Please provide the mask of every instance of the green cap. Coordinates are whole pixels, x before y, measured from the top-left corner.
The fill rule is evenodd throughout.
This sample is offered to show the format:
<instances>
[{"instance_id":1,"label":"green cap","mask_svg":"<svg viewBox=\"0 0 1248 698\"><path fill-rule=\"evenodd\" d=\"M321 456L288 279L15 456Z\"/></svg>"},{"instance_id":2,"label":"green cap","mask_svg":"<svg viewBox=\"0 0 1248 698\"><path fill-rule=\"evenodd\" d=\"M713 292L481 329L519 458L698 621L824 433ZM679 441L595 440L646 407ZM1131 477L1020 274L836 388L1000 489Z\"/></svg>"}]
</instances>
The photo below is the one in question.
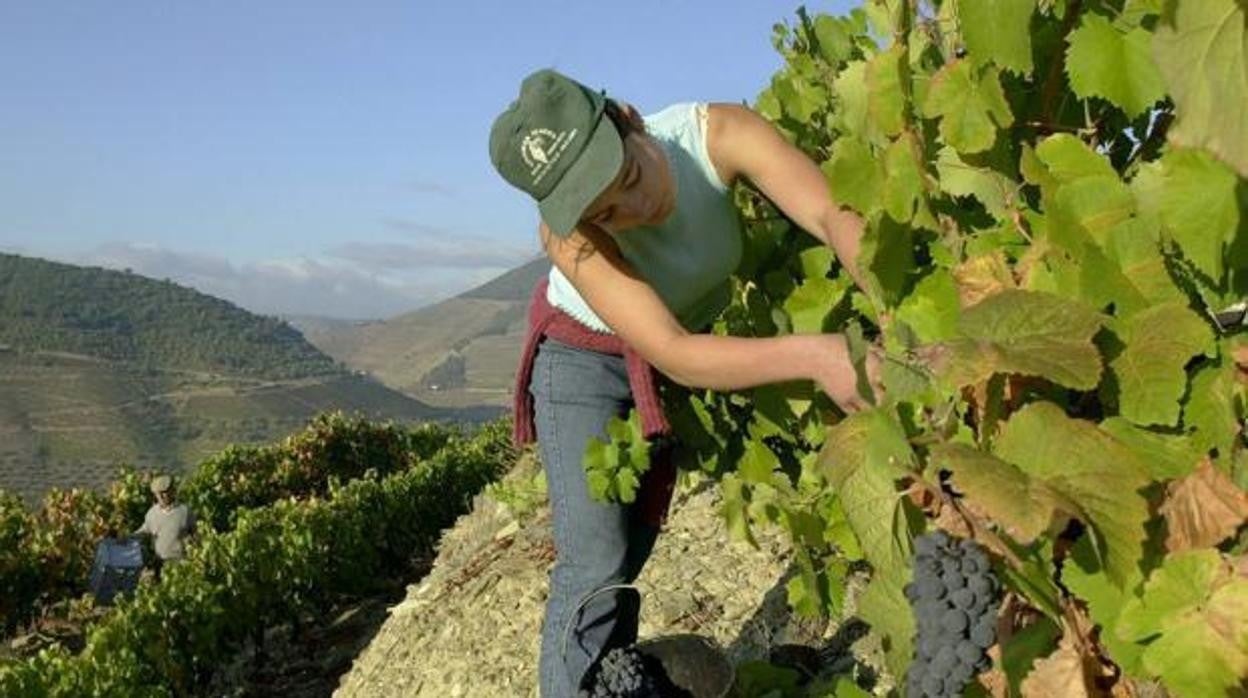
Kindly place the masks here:
<instances>
[{"instance_id":1,"label":"green cap","mask_svg":"<svg viewBox=\"0 0 1248 698\"><path fill-rule=\"evenodd\" d=\"M519 95L494 122L490 136L490 156L495 167L508 182L529 194L537 201L541 218L556 235L568 236L586 209L616 177L623 162L623 144L611 119L604 118L606 97L553 70L543 69L531 74L522 81Z\"/></svg>"}]
</instances>

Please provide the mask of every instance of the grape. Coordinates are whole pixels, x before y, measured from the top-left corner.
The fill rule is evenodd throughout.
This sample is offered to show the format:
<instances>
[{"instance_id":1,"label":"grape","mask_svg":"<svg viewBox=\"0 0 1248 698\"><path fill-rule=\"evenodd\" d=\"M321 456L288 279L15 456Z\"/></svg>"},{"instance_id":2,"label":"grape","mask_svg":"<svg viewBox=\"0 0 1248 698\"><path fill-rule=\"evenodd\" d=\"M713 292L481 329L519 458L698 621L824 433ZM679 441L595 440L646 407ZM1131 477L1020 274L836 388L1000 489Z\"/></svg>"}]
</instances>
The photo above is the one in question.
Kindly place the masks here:
<instances>
[{"instance_id":1,"label":"grape","mask_svg":"<svg viewBox=\"0 0 1248 698\"><path fill-rule=\"evenodd\" d=\"M952 573L946 573L941 576L941 580L946 590L953 592L966 586L966 577L956 571Z\"/></svg>"},{"instance_id":2,"label":"grape","mask_svg":"<svg viewBox=\"0 0 1248 698\"><path fill-rule=\"evenodd\" d=\"M967 588L963 588L958 590L951 595L951 599L955 607L965 610L975 607L976 596L974 592Z\"/></svg>"},{"instance_id":3,"label":"grape","mask_svg":"<svg viewBox=\"0 0 1248 698\"><path fill-rule=\"evenodd\" d=\"M914 614L917 630L912 665L904 685L907 698L959 695L975 674L992 665L984 650L995 642L995 618L1000 604L996 599L997 585L988 556L971 540L951 541L947 534L940 531L915 538L913 578L904 591Z\"/></svg>"},{"instance_id":4,"label":"grape","mask_svg":"<svg viewBox=\"0 0 1248 698\"><path fill-rule=\"evenodd\" d=\"M992 585L989 577L978 574L968 579L967 588L971 589L977 596L986 597L990 595L992 590ZM989 568L985 567L981 572L987 572Z\"/></svg>"},{"instance_id":5,"label":"grape","mask_svg":"<svg viewBox=\"0 0 1248 698\"><path fill-rule=\"evenodd\" d=\"M957 609L949 609L942 617L941 624L944 628L952 633L960 633L966 629L969 623L969 618L965 612Z\"/></svg>"},{"instance_id":6,"label":"grape","mask_svg":"<svg viewBox=\"0 0 1248 698\"><path fill-rule=\"evenodd\" d=\"M955 652L958 659L965 665L972 665L979 659L982 654L982 649L969 640L964 640L958 643Z\"/></svg>"},{"instance_id":7,"label":"grape","mask_svg":"<svg viewBox=\"0 0 1248 698\"><path fill-rule=\"evenodd\" d=\"M578 698L664 698L670 696L684 696L688 694L672 684L664 672L660 662L644 655L633 647L612 649L599 661L593 674L592 689L579 691Z\"/></svg>"},{"instance_id":8,"label":"grape","mask_svg":"<svg viewBox=\"0 0 1248 698\"><path fill-rule=\"evenodd\" d=\"M979 623L970 631L970 638L973 643L981 648L986 649L992 646L995 642L995 624L989 624Z\"/></svg>"},{"instance_id":9,"label":"grape","mask_svg":"<svg viewBox=\"0 0 1248 698\"><path fill-rule=\"evenodd\" d=\"M940 563L943 573L946 574L957 573L961 571L961 567L960 563L957 559L949 557L941 559Z\"/></svg>"}]
</instances>

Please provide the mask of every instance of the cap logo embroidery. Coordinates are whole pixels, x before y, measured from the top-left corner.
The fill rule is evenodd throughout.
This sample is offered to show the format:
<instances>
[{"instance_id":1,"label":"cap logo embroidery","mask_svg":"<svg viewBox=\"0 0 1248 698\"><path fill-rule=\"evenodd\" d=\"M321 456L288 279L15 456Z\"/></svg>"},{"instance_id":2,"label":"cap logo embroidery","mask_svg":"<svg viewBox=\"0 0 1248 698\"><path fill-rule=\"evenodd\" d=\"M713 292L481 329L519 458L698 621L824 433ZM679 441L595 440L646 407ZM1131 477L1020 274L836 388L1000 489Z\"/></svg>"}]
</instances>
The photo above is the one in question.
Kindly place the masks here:
<instances>
[{"instance_id":1,"label":"cap logo embroidery","mask_svg":"<svg viewBox=\"0 0 1248 698\"><path fill-rule=\"evenodd\" d=\"M531 175L533 186L537 185L558 161L577 134L577 129L557 133L549 129L539 128L531 130L523 139L520 145L521 156Z\"/></svg>"}]
</instances>

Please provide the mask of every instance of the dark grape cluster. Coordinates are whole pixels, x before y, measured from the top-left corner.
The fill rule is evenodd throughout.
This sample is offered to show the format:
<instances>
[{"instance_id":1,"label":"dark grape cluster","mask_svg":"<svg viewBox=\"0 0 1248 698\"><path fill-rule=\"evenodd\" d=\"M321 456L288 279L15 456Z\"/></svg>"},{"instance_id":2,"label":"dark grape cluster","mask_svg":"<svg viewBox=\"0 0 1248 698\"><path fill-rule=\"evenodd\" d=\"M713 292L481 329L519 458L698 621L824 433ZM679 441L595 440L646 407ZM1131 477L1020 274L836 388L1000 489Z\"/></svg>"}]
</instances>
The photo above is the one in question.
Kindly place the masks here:
<instances>
[{"instance_id":1,"label":"dark grape cluster","mask_svg":"<svg viewBox=\"0 0 1248 698\"><path fill-rule=\"evenodd\" d=\"M959 696L972 677L989 667L991 662L985 651L995 643L996 618L999 607L999 586L985 552L972 540L955 540L941 530L915 538L914 580L904 588L918 626L914 659L906 679L906 698Z\"/></svg>"},{"instance_id":2,"label":"dark grape cluster","mask_svg":"<svg viewBox=\"0 0 1248 698\"><path fill-rule=\"evenodd\" d=\"M683 698L689 694L673 684L667 676L660 661L639 651L634 647L612 649L598 662L592 676L591 687L580 691L577 698Z\"/></svg>"}]
</instances>

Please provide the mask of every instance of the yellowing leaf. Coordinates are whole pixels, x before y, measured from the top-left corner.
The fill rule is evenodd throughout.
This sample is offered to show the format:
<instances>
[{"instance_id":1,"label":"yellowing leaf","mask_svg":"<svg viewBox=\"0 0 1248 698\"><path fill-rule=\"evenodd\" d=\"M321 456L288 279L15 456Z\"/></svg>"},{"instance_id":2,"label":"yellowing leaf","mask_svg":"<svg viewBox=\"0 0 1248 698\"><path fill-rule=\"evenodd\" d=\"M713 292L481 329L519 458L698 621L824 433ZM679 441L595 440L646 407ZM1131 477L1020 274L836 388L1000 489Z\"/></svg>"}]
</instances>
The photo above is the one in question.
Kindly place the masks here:
<instances>
[{"instance_id":1,"label":"yellowing leaf","mask_svg":"<svg viewBox=\"0 0 1248 698\"><path fill-rule=\"evenodd\" d=\"M924 116L931 118L940 117L940 133L944 142L963 154L980 152L991 148L995 141L997 129L1009 127L1013 122L1013 116L1005 97L995 68L976 69L967 60L958 60L948 64L934 76L922 107Z\"/></svg>"},{"instance_id":2,"label":"yellowing leaf","mask_svg":"<svg viewBox=\"0 0 1248 698\"><path fill-rule=\"evenodd\" d=\"M1186 388L1187 378L1184 367L1190 358L1211 348L1213 336L1203 320L1181 303L1168 303L1144 310L1116 324L1114 329L1125 347L1110 365L1118 381L1120 414L1138 424L1176 425L1180 412L1180 401Z\"/></svg>"},{"instance_id":3,"label":"yellowing leaf","mask_svg":"<svg viewBox=\"0 0 1248 698\"><path fill-rule=\"evenodd\" d=\"M911 536L906 522L905 499L899 492L895 482L910 475L914 455L900 426L882 410L875 409L856 413L829 429L817 465L841 499L845 516L877 574L901 578L908 574L911 545Z\"/></svg>"},{"instance_id":4,"label":"yellowing leaf","mask_svg":"<svg viewBox=\"0 0 1248 698\"><path fill-rule=\"evenodd\" d=\"M1061 527L1068 518L1086 518L1078 508L1040 479L1032 478L1018 468L987 453L965 445L949 444L934 449L931 462L951 471L954 487L964 494L974 507L1005 527L1010 536L1020 543L1029 544L1055 526Z\"/></svg>"},{"instance_id":5,"label":"yellowing leaf","mask_svg":"<svg viewBox=\"0 0 1248 698\"><path fill-rule=\"evenodd\" d=\"M1170 483L1165 500L1159 509L1167 523L1166 548L1171 552L1214 546L1236 531L1248 518L1248 494L1240 490L1222 471L1215 468L1207 456L1196 471L1181 480Z\"/></svg>"},{"instance_id":6,"label":"yellowing leaf","mask_svg":"<svg viewBox=\"0 0 1248 698\"><path fill-rule=\"evenodd\" d=\"M959 301L962 307L969 307L977 304L986 298L1017 286L1001 251L997 250L992 253L979 255L965 260L953 269L953 277L956 282Z\"/></svg>"},{"instance_id":7,"label":"yellowing leaf","mask_svg":"<svg viewBox=\"0 0 1248 698\"><path fill-rule=\"evenodd\" d=\"M1108 19L1092 12L1083 13L1081 26L1070 34L1066 62L1066 69L1074 92L1082 98L1097 97L1104 98L1120 108L1131 118L1138 116L1165 96L1161 75L1153 61L1149 46L1150 32L1138 27L1124 33L1115 28Z\"/></svg>"},{"instance_id":8,"label":"yellowing leaf","mask_svg":"<svg viewBox=\"0 0 1248 698\"><path fill-rule=\"evenodd\" d=\"M1042 377L1064 386L1087 390L1098 384L1101 371L1100 354L1090 340L1102 323L1102 317L1091 309L1075 301L1036 291L1007 290L991 296L962 312L960 324L961 338L945 343L949 353L943 365L937 367L938 373L955 385L970 385L986 379L995 373L1015 373Z\"/></svg>"},{"instance_id":9,"label":"yellowing leaf","mask_svg":"<svg viewBox=\"0 0 1248 698\"><path fill-rule=\"evenodd\" d=\"M1236 574L1215 549L1187 550L1167 557L1161 566L1153 572L1144 586L1142 595L1126 602L1116 630L1124 640L1149 641L1142 660L1148 670L1160 676L1168 689L1179 696L1228 696L1248 674L1248 579Z\"/></svg>"},{"instance_id":10,"label":"yellowing leaf","mask_svg":"<svg viewBox=\"0 0 1248 698\"><path fill-rule=\"evenodd\" d=\"M1248 176L1248 36L1243 3L1236 0L1184 0L1170 3L1170 11L1163 13L1153 39L1153 55L1176 106L1177 118L1167 135L1172 142L1186 146L1207 148L1233 167L1242 176Z\"/></svg>"},{"instance_id":11,"label":"yellowing leaf","mask_svg":"<svg viewBox=\"0 0 1248 698\"><path fill-rule=\"evenodd\" d=\"M995 455L1015 465L1033 477L1041 479L1084 512L1093 531L1105 574L1121 587L1138 567L1145 535L1144 524L1148 517L1148 504L1140 492L1151 480L1147 468L1131 450L1091 422L1069 418L1054 403L1039 402L1030 404L1012 415L1003 428L994 446Z\"/></svg>"}]
</instances>

